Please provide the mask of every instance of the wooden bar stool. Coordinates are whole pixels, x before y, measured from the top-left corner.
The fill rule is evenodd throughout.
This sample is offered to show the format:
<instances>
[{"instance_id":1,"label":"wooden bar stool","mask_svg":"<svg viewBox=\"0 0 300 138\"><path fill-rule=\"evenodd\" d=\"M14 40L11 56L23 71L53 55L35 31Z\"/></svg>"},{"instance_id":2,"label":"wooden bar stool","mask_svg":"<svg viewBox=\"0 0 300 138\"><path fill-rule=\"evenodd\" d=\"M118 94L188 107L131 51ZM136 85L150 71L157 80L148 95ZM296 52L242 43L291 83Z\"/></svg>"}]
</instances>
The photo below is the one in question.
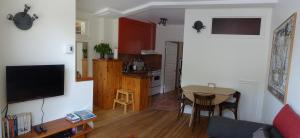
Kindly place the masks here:
<instances>
[{"instance_id":1,"label":"wooden bar stool","mask_svg":"<svg viewBox=\"0 0 300 138\"><path fill-rule=\"evenodd\" d=\"M124 113L127 113L127 109L128 105L130 105L131 103L133 112L134 110L134 94L133 92L128 90L125 90L121 89L123 90L117 90L116 98L114 99L113 108L114 110L117 103L118 103L122 105L124 105Z\"/></svg>"}]
</instances>

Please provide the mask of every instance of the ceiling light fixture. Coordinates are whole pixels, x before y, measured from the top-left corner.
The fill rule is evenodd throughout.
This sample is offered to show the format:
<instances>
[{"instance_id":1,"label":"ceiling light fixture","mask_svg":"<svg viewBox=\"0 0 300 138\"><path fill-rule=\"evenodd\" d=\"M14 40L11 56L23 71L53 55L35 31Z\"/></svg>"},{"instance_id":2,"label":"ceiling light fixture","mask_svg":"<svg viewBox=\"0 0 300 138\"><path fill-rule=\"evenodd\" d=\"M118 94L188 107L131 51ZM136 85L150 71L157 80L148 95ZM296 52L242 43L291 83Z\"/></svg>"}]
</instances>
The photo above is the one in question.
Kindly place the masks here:
<instances>
[{"instance_id":1,"label":"ceiling light fixture","mask_svg":"<svg viewBox=\"0 0 300 138\"><path fill-rule=\"evenodd\" d=\"M166 18L160 18L160 20L158 24L161 25L166 26L168 19Z\"/></svg>"}]
</instances>

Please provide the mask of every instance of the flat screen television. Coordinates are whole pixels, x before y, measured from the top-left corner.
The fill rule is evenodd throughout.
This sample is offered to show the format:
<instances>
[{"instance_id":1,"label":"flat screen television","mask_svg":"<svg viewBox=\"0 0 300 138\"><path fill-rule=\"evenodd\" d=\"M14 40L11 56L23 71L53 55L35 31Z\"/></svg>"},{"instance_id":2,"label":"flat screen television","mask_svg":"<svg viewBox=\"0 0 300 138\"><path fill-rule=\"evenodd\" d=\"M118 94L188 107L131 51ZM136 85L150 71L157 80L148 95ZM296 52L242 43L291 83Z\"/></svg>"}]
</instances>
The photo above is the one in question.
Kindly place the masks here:
<instances>
[{"instance_id":1,"label":"flat screen television","mask_svg":"<svg viewBox=\"0 0 300 138\"><path fill-rule=\"evenodd\" d=\"M31 66L6 66L6 85L7 99L7 103L13 103L26 101L31 100L44 98L57 96L64 95L64 65L35 65Z\"/></svg>"}]
</instances>

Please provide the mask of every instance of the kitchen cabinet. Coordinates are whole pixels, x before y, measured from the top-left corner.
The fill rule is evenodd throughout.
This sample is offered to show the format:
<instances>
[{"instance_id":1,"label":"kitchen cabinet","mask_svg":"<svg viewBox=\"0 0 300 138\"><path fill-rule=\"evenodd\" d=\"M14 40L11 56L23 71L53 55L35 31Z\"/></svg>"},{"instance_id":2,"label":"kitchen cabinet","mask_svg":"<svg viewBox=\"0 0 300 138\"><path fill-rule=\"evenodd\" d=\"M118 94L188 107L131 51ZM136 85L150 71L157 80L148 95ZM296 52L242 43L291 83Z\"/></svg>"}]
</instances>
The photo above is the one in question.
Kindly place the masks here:
<instances>
[{"instance_id":1,"label":"kitchen cabinet","mask_svg":"<svg viewBox=\"0 0 300 138\"><path fill-rule=\"evenodd\" d=\"M135 111L140 111L149 107L150 107L150 103L151 97L149 97L150 89L151 78L147 72L142 74L128 73L122 73L122 68L123 62L120 60L112 60L98 59L94 59L93 62L94 96L93 95L94 105L101 109L112 109L113 105L113 101L115 98L117 90L120 89L130 90L134 93L134 97L135 103L134 102Z\"/></svg>"},{"instance_id":2,"label":"kitchen cabinet","mask_svg":"<svg viewBox=\"0 0 300 138\"><path fill-rule=\"evenodd\" d=\"M152 23L148 23L134 20L126 18L120 18L119 21L119 33L118 52L122 54L140 54L142 49L143 50L153 50L155 49L156 29L156 24Z\"/></svg>"},{"instance_id":3,"label":"kitchen cabinet","mask_svg":"<svg viewBox=\"0 0 300 138\"><path fill-rule=\"evenodd\" d=\"M150 76L146 73L144 74L124 74L122 77L122 89L124 89L132 91L134 94L134 98L135 102L134 103L134 107L135 111L141 111L151 106L150 86L150 81L151 83Z\"/></svg>"}]
</instances>

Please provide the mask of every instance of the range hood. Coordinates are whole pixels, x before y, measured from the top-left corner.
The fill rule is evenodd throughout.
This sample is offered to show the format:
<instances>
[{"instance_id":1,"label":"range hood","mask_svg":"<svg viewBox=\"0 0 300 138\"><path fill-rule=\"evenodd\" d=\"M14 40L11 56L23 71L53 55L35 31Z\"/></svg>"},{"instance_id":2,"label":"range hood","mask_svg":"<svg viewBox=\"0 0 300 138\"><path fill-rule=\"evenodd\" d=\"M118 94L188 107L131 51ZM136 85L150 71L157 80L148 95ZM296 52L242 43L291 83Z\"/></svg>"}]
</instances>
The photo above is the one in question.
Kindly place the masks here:
<instances>
[{"instance_id":1,"label":"range hood","mask_svg":"<svg viewBox=\"0 0 300 138\"><path fill-rule=\"evenodd\" d=\"M141 50L141 54L144 55L158 54L160 54L154 50Z\"/></svg>"}]
</instances>

